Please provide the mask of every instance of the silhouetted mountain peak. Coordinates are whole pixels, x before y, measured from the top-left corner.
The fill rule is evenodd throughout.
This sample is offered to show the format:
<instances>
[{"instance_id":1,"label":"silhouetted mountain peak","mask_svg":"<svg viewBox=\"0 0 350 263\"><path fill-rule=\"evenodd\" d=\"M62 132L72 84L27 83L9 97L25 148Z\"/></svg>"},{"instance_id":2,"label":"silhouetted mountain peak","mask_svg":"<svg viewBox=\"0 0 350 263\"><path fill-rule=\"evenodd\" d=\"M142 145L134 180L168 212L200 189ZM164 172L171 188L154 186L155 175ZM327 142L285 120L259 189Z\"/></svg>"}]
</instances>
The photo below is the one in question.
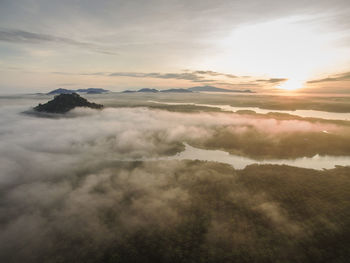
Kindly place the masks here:
<instances>
[{"instance_id":1,"label":"silhouetted mountain peak","mask_svg":"<svg viewBox=\"0 0 350 263\"><path fill-rule=\"evenodd\" d=\"M145 88L139 90L136 92L150 92L154 93L159 92L157 89Z\"/></svg>"},{"instance_id":2,"label":"silhouetted mountain peak","mask_svg":"<svg viewBox=\"0 0 350 263\"><path fill-rule=\"evenodd\" d=\"M192 93L192 91L188 89L178 88L174 88L172 89L162 90L159 92L170 93Z\"/></svg>"},{"instance_id":3,"label":"silhouetted mountain peak","mask_svg":"<svg viewBox=\"0 0 350 263\"><path fill-rule=\"evenodd\" d=\"M34 110L39 112L56 113L65 113L75 108L76 107L87 107L96 109L100 109L103 108L103 105L89 102L87 100L76 93L72 93L70 94L61 94L56 96L50 101L44 104L40 104L34 108Z\"/></svg>"}]
</instances>

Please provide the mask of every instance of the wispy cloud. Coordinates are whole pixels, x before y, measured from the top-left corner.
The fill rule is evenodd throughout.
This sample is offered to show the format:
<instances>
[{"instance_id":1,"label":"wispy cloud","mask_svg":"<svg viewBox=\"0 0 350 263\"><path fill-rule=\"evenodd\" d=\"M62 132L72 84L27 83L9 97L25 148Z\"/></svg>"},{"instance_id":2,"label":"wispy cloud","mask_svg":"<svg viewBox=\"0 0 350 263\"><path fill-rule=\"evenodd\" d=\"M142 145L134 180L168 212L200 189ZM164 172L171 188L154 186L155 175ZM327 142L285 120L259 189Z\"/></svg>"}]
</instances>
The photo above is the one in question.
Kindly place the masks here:
<instances>
[{"instance_id":1,"label":"wispy cloud","mask_svg":"<svg viewBox=\"0 0 350 263\"><path fill-rule=\"evenodd\" d=\"M223 73L212 71L205 71L197 70L191 71L186 69L185 72L179 73L168 73L152 72L148 73L140 72L89 72L81 73L59 72L52 72L53 74L68 75L96 76L115 77L145 78L165 79L180 80L185 80L189 81L193 83L206 83L212 85L223 85L230 88L241 88L254 87L273 86L288 80L285 78L278 78L258 79L254 77L250 76L238 76L231 74Z\"/></svg>"},{"instance_id":2,"label":"wispy cloud","mask_svg":"<svg viewBox=\"0 0 350 263\"><path fill-rule=\"evenodd\" d=\"M167 73L151 72L147 73L141 72L86 72L80 73L62 72L54 71L56 72L51 72L52 74L67 75L76 75L99 76L120 77L143 78L148 78L167 79L188 80L194 82L210 82L214 81L214 80L206 78L206 76L202 73L198 73L197 71L181 73ZM227 74L217 73L219 75L225 75Z\"/></svg>"},{"instance_id":3,"label":"wispy cloud","mask_svg":"<svg viewBox=\"0 0 350 263\"><path fill-rule=\"evenodd\" d=\"M308 81L307 83L311 84L316 83L330 82L339 81L350 81L350 72L346 72L346 73L337 74L326 78L319 79Z\"/></svg>"},{"instance_id":4,"label":"wispy cloud","mask_svg":"<svg viewBox=\"0 0 350 263\"><path fill-rule=\"evenodd\" d=\"M219 77L222 76L231 79L239 78L238 76L231 74L223 73L212 71L208 71L194 70L196 71L185 70L185 72L183 73L151 73L129 72L115 72L108 74L108 76L125 77L148 78L170 79L187 80L194 82L215 82L216 80L211 78L215 77Z\"/></svg>"},{"instance_id":5,"label":"wispy cloud","mask_svg":"<svg viewBox=\"0 0 350 263\"><path fill-rule=\"evenodd\" d=\"M202 75L217 76L222 76L230 78L237 78L237 76L235 75L223 73L212 71L194 71L193 73Z\"/></svg>"},{"instance_id":6,"label":"wispy cloud","mask_svg":"<svg viewBox=\"0 0 350 263\"><path fill-rule=\"evenodd\" d=\"M85 76L83 75L88 76L105 76L109 75L109 73L103 72L89 72L81 73L69 72L53 71L55 72L51 72L51 74L62 75L80 75Z\"/></svg>"},{"instance_id":7,"label":"wispy cloud","mask_svg":"<svg viewBox=\"0 0 350 263\"><path fill-rule=\"evenodd\" d=\"M102 46L97 44L81 41L79 41L69 38L52 35L32 32L14 29L0 29L0 41L5 42L24 44L33 44L48 43L52 43L63 44L80 48L86 49L90 51L110 55L116 55L117 53Z\"/></svg>"},{"instance_id":8,"label":"wispy cloud","mask_svg":"<svg viewBox=\"0 0 350 263\"><path fill-rule=\"evenodd\" d=\"M148 73L128 72L113 72L115 73L110 73L109 76L116 76L129 77L146 78L150 78L169 79L190 80L191 81L201 80L205 78L204 77L199 75L194 72L190 73Z\"/></svg>"},{"instance_id":9,"label":"wispy cloud","mask_svg":"<svg viewBox=\"0 0 350 263\"><path fill-rule=\"evenodd\" d=\"M236 83L220 82L215 82L216 85L222 85L229 86L231 88L245 88L256 87L260 87L263 86L259 84L254 82L240 83Z\"/></svg>"},{"instance_id":10,"label":"wispy cloud","mask_svg":"<svg viewBox=\"0 0 350 263\"><path fill-rule=\"evenodd\" d=\"M260 79L256 80L256 82L260 82L267 83L276 84L287 81L289 79L285 78L272 78L268 79Z\"/></svg>"}]
</instances>

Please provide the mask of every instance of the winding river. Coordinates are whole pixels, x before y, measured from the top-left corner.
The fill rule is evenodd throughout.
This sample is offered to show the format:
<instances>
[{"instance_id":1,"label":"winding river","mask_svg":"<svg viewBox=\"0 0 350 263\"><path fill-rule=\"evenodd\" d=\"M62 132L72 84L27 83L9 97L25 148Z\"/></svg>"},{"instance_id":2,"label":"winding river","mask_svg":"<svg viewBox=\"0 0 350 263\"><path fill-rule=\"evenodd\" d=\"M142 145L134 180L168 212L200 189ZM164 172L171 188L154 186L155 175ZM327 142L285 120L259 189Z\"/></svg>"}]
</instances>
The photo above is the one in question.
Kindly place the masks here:
<instances>
[{"instance_id":1,"label":"winding river","mask_svg":"<svg viewBox=\"0 0 350 263\"><path fill-rule=\"evenodd\" d=\"M286 165L304 168L317 169L315 170L330 169L335 168L336 165L345 166L350 166L350 156L330 156L326 155L324 156L316 155L312 157L305 157L294 159L272 159L260 161L249 158L236 155L232 155L227 152L219 150L208 150L196 148L189 145L185 143L185 150L173 156L160 158L156 160L191 160L210 161L224 163L232 165L235 169L244 169L247 165L254 164L269 164Z\"/></svg>"}]
</instances>

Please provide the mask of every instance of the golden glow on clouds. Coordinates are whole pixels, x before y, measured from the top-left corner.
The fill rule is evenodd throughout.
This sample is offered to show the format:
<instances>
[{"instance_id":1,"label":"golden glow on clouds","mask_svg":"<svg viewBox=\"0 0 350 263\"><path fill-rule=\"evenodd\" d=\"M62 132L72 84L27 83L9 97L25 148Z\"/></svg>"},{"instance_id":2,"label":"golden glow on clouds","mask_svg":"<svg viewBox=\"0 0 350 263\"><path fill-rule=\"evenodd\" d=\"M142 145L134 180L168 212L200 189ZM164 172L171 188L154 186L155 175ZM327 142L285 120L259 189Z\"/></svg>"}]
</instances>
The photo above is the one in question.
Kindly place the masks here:
<instances>
[{"instance_id":1,"label":"golden glow on clouds","mask_svg":"<svg viewBox=\"0 0 350 263\"><path fill-rule=\"evenodd\" d=\"M290 1L268 0L224 1L190 1L182 0L176 1L148 0L152 3L145 9L135 1L123 1L122 5L117 1L90 1L72 4L68 0L54 1L42 8L35 8L35 16L25 0L3 2L0 9L0 93L36 89L45 91L68 85L79 87L93 86L118 91L126 89L151 88L174 88L207 85L236 89L251 89L258 92L274 92L276 87L282 90L294 90L303 87L313 91L324 88L332 92L336 90L348 90L348 84L343 80L329 83L319 82L305 83L310 80L325 79L340 73L349 72L350 65L349 16L350 4L349 0ZM200 71L209 73L186 78L177 75L190 73ZM33 0L33 6L41 7L44 0ZM131 74L120 74L108 75L117 72L131 72ZM192 72L184 71L190 68ZM227 74L212 74L216 72Z\"/></svg>"},{"instance_id":2,"label":"golden glow on clouds","mask_svg":"<svg viewBox=\"0 0 350 263\"><path fill-rule=\"evenodd\" d=\"M229 72L235 72L238 74L261 75L288 78L288 81L281 84L278 88L289 90L301 88L306 81L315 76L328 70L334 65L338 66L344 56L343 50L339 49L334 43L338 35L327 33L323 33L311 23L304 23L311 17L292 17L287 19L281 19L270 22L251 25L242 26L233 30L231 35L221 41L220 49L226 50L224 54L215 59L214 62L220 69ZM333 66L332 72L336 70Z\"/></svg>"}]
</instances>

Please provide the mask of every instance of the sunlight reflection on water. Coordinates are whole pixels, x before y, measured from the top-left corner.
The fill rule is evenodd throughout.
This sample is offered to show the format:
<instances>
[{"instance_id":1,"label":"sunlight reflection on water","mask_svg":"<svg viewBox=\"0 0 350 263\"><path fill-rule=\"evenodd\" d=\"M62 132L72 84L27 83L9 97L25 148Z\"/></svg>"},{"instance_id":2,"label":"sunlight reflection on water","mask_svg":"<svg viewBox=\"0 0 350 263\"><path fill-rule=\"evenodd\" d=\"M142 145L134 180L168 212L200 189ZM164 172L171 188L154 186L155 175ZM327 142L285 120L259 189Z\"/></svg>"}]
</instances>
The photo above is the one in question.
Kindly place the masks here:
<instances>
[{"instance_id":1,"label":"sunlight reflection on water","mask_svg":"<svg viewBox=\"0 0 350 263\"><path fill-rule=\"evenodd\" d=\"M219 150L208 150L196 148L189 145L185 143L185 150L182 152L170 157L162 158L160 159L167 160L192 160L211 161L229 164L238 169L244 169L247 165L254 164L269 164L286 165L304 168L317 169L315 170L330 169L335 168L336 165L345 166L350 166L350 156L330 156L326 155L324 156L316 155L312 157L303 157L295 159L271 159L260 161L256 160L246 157L236 155L232 155L227 152Z\"/></svg>"}]
</instances>

